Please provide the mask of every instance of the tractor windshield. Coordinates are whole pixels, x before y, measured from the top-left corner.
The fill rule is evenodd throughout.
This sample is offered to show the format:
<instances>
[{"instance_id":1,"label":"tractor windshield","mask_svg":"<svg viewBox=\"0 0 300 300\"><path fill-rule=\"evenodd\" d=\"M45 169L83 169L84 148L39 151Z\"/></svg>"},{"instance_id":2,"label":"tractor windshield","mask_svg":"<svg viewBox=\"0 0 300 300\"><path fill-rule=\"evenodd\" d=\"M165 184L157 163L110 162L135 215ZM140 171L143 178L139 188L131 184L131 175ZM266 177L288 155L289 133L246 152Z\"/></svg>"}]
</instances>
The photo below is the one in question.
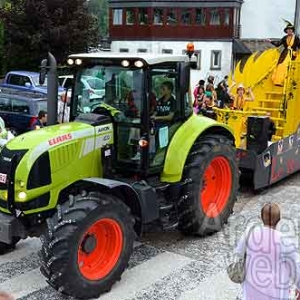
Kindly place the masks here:
<instances>
[{"instance_id":1,"label":"tractor windshield","mask_svg":"<svg viewBox=\"0 0 300 300\"><path fill-rule=\"evenodd\" d=\"M74 89L74 99L77 106L77 113L96 113L103 114L103 111L109 111L113 118L116 126L117 134L118 162L130 163L136 165L140 165L141 161L137 151L138 144L141 134L141 115L144 92L144 71L141 69L135 69L125 68L118 66L111 66L95 65L95 66L78 70L76 77Z\"/></svg>"},{"instance_id":2,"label":"tractor windshield","mask_svg":"<svg viewBox=\"0 0 300 300\"><path fill-rule=\"evenodd\" d=\"M137 123L140 118L142 93L143 77L143 71L140 69L129 69L120 67L96 65L90 68L82 69L76 79L74 94L76 100L77 100L79 112L87 113L92 112L97 108L105 106L109 108L121 118L123 122L130 121L131 123L133 117Z\"/></svg>"}]
</instances>

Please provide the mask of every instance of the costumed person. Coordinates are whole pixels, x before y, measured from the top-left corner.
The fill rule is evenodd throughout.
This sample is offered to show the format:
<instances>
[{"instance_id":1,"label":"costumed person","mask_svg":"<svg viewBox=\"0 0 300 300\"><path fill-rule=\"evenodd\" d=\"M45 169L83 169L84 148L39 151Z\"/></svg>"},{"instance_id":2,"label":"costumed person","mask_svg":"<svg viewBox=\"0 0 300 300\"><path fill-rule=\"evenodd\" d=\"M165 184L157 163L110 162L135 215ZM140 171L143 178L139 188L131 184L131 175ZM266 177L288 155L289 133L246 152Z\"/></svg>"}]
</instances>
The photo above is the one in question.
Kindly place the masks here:
<instances>
[{"instance_id":1,"label":"costumed person","mask_svg":"<svg viewBox=\"0 0 300 300\"><path fill-rule=\"evenodd\" d=\"M237 94L234 98L233 107L232 105L231 109L238 110L243 110L246 101L254 101L254 96L251 89L249 87L248 92L248 93L250 97L246 97L245 94L245 89L243 85L244 84L240 84L237 89Z\"/></svg>"},{"instance_id":2,"label":"costumed person","mask_svg":"<svg viewBox=\"0 0 300 300\"><path fill-rule=\"evenodd\" d=\"M297 52L299 48L299 37L294 34L295 27L288 21L284 20L288 24L283 31L287 34L279 41L273 41L269 39L268 41L277 47L283 45L284 49L281 53L278 62L277 66L274 71L272 78L273 84L279 86L283 86L287 71L288 65L291 60L295 60L297 56Z\"/></svg>"}]
</instances>

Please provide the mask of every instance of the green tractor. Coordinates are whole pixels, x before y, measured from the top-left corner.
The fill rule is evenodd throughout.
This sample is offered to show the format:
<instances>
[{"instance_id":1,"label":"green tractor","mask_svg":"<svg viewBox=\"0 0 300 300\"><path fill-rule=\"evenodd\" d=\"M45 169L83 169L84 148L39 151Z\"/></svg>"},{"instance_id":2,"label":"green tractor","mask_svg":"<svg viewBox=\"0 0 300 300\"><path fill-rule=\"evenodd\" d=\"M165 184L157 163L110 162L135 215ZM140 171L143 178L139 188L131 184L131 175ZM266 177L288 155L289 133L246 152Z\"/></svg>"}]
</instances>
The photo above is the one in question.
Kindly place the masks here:
<instances>
[{"instance_id":1,"label":"green tractor","mask_svg":"<svg viewBox=\"0 0 300 300\"><path fill-rule=\"evenodd\" d=\"M19 240L34 236L41 237L42 247L40 253L42 274L46 277L49 284L61 293L81 299L97 298L103 293L109 291L114 283L120 279L132 254L135 239L151 229L178 230L184 234L202 236L219 231L231 214L237 194L239 172L236 158L234 137L230 128L209 118L195 115L192 109L189 77L193 59L185 55L178 56L170 55L123 55L111 53L72 54L67 61L73 71L74 82L70 104L70 122L52 125L20 135L7 143L0 153L0 248L2 252L15 246ZM57 96L49 100L48 109L56 114ZM48 86L54 89L53 73L48 79ZM90 89L86 87L85 82L89 83ZM57 95L53 89L52 95Z\"/></svg>"}]
</instances>

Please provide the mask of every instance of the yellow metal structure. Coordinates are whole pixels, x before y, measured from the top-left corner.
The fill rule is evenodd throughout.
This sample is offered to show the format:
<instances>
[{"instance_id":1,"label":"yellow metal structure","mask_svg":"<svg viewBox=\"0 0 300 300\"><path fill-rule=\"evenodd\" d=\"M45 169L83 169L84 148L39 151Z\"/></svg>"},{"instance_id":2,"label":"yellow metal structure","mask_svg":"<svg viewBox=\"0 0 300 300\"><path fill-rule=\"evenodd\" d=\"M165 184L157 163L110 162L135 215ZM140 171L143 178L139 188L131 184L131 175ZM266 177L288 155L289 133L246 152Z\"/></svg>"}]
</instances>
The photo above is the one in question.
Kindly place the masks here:
<instances>
[{"instance_id":1,"label":"yellow metal structure","mask_svg":"<svg viewBox=\"0 0 300 300\"><path fill-rule=\"evenodd\" d=\"M246 91L251 88L255 97L255 101L247 101L244 107L243 111L232 110L229 108L221 109L215 108L219 121L226 124L233 128L237 147L241 148L245 148L246 127L247 117L251 115L263 116L270 112L271 118L276 123L276 133L273 137L274 141L281 139L286 136L295 132L299 126L300 120L300 85L300 54L297 59L289 63L283 87L275 86L272 81L272 75L277 64L280 52L276 47L263 52L253 54L245 61L240 61L237 65L235 69L229 77L229 87L234 81L237 85L243 84ZM231 94L235 95L236 91L233 89Z\"/></svg>"}]
</instances>

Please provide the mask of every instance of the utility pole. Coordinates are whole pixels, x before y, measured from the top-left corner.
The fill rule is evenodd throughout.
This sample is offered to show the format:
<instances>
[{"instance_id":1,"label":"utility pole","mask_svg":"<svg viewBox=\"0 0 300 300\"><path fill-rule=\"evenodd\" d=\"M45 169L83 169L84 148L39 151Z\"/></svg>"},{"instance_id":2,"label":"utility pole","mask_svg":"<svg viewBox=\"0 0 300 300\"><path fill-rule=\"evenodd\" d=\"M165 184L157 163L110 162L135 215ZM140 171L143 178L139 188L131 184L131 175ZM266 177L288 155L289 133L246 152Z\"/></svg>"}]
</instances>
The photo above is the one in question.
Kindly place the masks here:
<instances>
[{"instance_id":1,"label":"utility pole","mask_svg":"<svg viewBox=\"0 0 300 300\"><path fill-rule=\"evenodd\" d=\"M300 33L300 0L294 0L296 1L295 10L294 24L295 28L295 32L298 36Z\"/></svg>"}]
</instances>

